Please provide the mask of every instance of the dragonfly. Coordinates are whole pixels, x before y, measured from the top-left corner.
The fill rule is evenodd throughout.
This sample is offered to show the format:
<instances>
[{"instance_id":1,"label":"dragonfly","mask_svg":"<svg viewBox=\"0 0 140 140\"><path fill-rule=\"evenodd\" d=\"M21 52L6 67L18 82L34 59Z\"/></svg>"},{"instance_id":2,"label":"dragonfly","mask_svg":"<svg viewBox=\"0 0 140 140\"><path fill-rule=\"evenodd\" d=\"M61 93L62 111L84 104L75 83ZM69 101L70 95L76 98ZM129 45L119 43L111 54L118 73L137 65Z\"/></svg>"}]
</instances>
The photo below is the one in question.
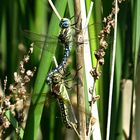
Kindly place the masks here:
<instances>
[{"instance_id":1,"label":"dragonfly","mask_svg":"<svg viewBox=\"0 0 140 140\"><path fill-rule=\"evenodd\" d=\"M52 77L52 84L50 86L50 91L47 95L42 93L41 96L46 96L46 99L38 103L38 104L42 104L46 102L47 107L49 105L48 101L49 102L57 101L61 116L62 121L65 127L69 129L77 128L77 118L74 109L75 106L73 104L71 99L70 98L70 92L74 92L74 87L77 83L75 82L78 81L78 80L76 76L78 75L74 74L74 77L69 73L66 74L66 72L63 74L59 72L55 73L54 73ZM31 98L37 95L35 94L31 95L28 96ZM79 85L80 83L80 79L78 83Z\"/></svg>"},{"instance_id":2,"label":"dragonfly","mask_svg":"<svg viewBox=\"0 0 140 140\"><path fill-rule=\"evenodd\" d=\"M74 110L71 103L70 99L65 86L63 82L63 75L62 75L59 73L54 73L52 77L53 81L52 79L52 83L51 92L53 96L55 96L59 105L62 119L63 122L67 129L68 128L73 128L73 126L77 127L77 120L75 115Z\"/></svg>"},{"instance_id":3,"label":"dragonfly","mask_svg":"<svg viewBox=\"0 0 140 140\"><path fill-rule=\"evenodd\" d=\"M63 123L66 128L71 129L74 127L75 128L77 128L77 121L74 109L69 95L70 95L70 92L74 92L74 86L76 85L76 81L77 79L75 77L77 76L74 76L74 78L71 76L71 73L67 73L66 75L66 72L63 74L59 72L52 74L52 84L50 86L50 91L46 96L46 93L41 93L41 96L45 96L45 98L43 97L41 102L36 103L39 104L43 104L47 106L48 107L51 102L57 102L60 112L62 120ZM26 109L27 107L28 109L30 105L29 100L31 101L34 96L36 99L37 94L26 94L28 99L29 99L26 106L25 104Z\"/></svg>"},{"instance_id":4,"label":"dragonfly","mask_svg":"<svg viewBox=\"0 0 140 140\"><path fill-rule=\"evenodd\" d=\"M79 30L75 28L75 24L77 23L72 24L70 20L71 19L66 18L62 18L59 25L60 29L61 29L58 37L51 37L44 35L34 33L26 30L23 32L24 36L28 38L36 45L33 46L42 47L41 44L45 44L44 45L43 49L45 50L45 49L49 52L51 52L51 48L49 46L50 43L55 43L59 42L59 44L63 45L64 51L63 57L60 64L55 68L48 73L46 80L47 83L50 84L52 83L52 76L53 74L58 72L64 68L70 55L71 49L74 45L74 41L75 42L79 44L82 44L87 42L90 40L82 40L82 38L80 38L77 42L74 38L75 33L75 29L77 30ZM96 39L98 38L91 38L91 40ZM94 25L90 25L91 28ZM87 30L87 26L86 28L83 30Z\"/></svg>"},{"instance_id":5,"label":"dragonfly","mask_svg":"<svg viewBox=\"0 0 140 140\"><path fill-rule=\"evenodd\" d=\"M65 73L61 72L63 73L57 72L59 73L54 73L52 77L52 83L50 86L50 92L46 95L45 93L41 93L41 96L45 96L46 97L44 101L44 97L41 99L43 99L42 101L37 103L36 105L44 104L45 105L48 107L48 106L52 101L52 99L57 102L59 108L58 108L60 111L62 122L66 129L74 130L74 131L77 135L79 138L79 134L77 130L78 123L77 119L76 115L77 117L76 111L75 113L76 108L75 108L77 104L76 103L75 101L71 100L70 95L68 91L75 87L73 86L76 85L75 81L77 81L79 82L76 84L81 84L79 79L79 81L78 81L77 74L76 72L74 75L74 76L70 73L66 73L66 71L63 72ZM84 112L87 119L86 121L86 125L88 126L89 120L89 115L90 117L89 111L88 113L86 109ZM30 100L36 96L38 96L35 94L30 94L29 96L28 94ZM83 112L83 109L81 109L81 112ZM89 106L90 108L90 104L89 102ZM70 81L70 85L69 83ZM70 86L71 84L71 88Z\"/></svg>"},{"instance_id":6,"label":"dragonfly","mask_svg":"<svg viewBox=\"0 0 140 140\"><path fill-rule=\"evenodd\" d=\"M59 35L57 39L58 40L60 41L64 48L64 53L61 63L55 68L48 73L46 80L47 83L50 84L52 83L52 78L53 74L58 72L63 69L66 64L67 61L69 56L70 56L70 51L72 47L72 26L74 26L74 24L71 24L70 20L67 18L62 18L60 21L59 26L61 30L60 31ZM41 41L40 40L36 40L36 38L34 41L33 37L31 40L35 43L33 44L37 44ZM25 36L27 35L28 37L28 33L30 34L32 34L28 32L30 31L25 31L24 35L25 34L26 34ZM48 41L47 42L46 39L45 37L45 44L46 42L48 43ZM48 46L47 44L44 45ZM47 41L48 39L49 40L48 38Z\"/></svg>"}]
</instances>

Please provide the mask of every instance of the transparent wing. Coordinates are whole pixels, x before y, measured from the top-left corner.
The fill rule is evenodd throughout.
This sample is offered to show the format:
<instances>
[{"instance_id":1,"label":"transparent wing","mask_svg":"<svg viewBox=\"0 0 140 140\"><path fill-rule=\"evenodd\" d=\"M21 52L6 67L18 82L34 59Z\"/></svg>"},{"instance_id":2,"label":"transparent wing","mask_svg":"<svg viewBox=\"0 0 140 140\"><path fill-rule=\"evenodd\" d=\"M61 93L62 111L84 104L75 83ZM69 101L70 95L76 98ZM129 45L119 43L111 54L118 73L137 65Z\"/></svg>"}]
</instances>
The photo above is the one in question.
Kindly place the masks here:
<instances>
[{"instance_id":1,"label":"transparent wing","mask_svg":"<svg viewBox=\"0 0 140 140\"><path fill-rule=\"evenodd\" d=\"M84 38L88 32L88 31L92 32L92 35L94 34L94 36L89 36L91 35L89 33L88 36L90 38L86 39L85 38L80 40L79 41L78 43L80 44L84 44L85 42L85 44L89 42L93 43L92 42L92 41L96 41L97 43L97 45L99 45L99 41L98 37L99 33L102 29L102 24L100 23L93 23L91 24L86 27L85 26L82 30L83 36ZM106 38L108 43L110 44L112 42L112 38L110 34L107 38Z\"/></svg>"},{"instance_id":2,"label":"transparent wing","mask_svg":"<svg viewBox=\"0 0 140 140\"><path fill-rule=\"evenodd\" d=\"M31 39L29 40L40 42L38 41L42 42L40 41L45 42L46 39L46 42L51 43L56 43L58 37L56 36L50 37L46 35L42 34L35 33L31 31L27 30L23 30L25 31L22 31L23 36L26 38Z\"/></svg>"},{"instance_id":3,"label":"transparent wing","mask_svg":"<svg viewBox=\"0 0 140 140\"><path fill-rule=\"evenodd\" d=\"M30 101L33 99L35 99L39 97L40 98L40 102L37 103L40 104L44 104L48 106L50 102L56 102L57 100L56 99L51 92L47 93L41 93L40 95L36 93L30 94L26 94L26 95Z\"/></svg>"},{"instance_id":4,"label":"transparent wing","mask_svg":"<svg viewBox=\"0 0 140 140\"><path fill-rule=\"evenodd\" d=\"M56 45L58 43L59 45L57 46L62 46L62 44L58 38L58 36L52 36L50 37L46 35L40 34L35 33L27 30L25 30L22 32L24 37L29 40L28 41L30 40L31 43L34 43L34 46L37 47L38 47L47 51L54 53L54 49L53 51L52 46ZM98 39L97 35L93 36L95 37L89 36L89 39L86 39L80 38L77 40L76 41L75 34L75 29L73 29L71 33L73 37L72 44L73 42L73 46L75 46L77 44L82 44L90 42L88 41L92 41L96 40L97 42L98 43L97 39L98 41ZM83 36L85 35L87 30L94 30L94 28L95 24L93 24L89 25L88 27L86 27L82 30L83 34ZM112 42L109 40L112 40L109 36L108 39L109 37L108 42ZM97 24L99 25L95 27L97 27L101 25Z\"/></svg>"},{"instance_id":5,"label":"transparent wing","mask_svg":"<svg viewBox=\"0 0 140 140\"><path fill-rule=\"evenodd\" d=\"M38 47L39 48L53 53L54 51L52 48L52 47L57 45L58 42L61 47L62 45L60 41L59 41L57 36L50 37L46 35L40 34L35 33L27 30L23 30L25 31L22 31L23 36L25 39L25 41L28 41L30 43L34 43L34 47Z\"/></svg>"},{"instance_id":6,"label":"transparent wing","mask_svg":"<svg viewBox=\"0 0 140 140\"><path fill-rule=\"evenodd\" d=\"M67 116L70 120L72 122L75 124L77 124L77 120L75 115L73 107L71 103L71 101L69 97L68 93L65 86L63 85L65 84L61 84L60 89L60 93L62 97L62 98L64 101L64 105L66 110L68 114L67 115L69 116Z\"/></svg>"},{"instance_id":7,"label":"transparent wing","mask_svg":"<svg viewBox=\"0 0 140 140\"><path fill-rule=\"evenodd\" d=\"M62 102L60 103L59 101L60 97L63 101L63 104L66 114L66 116L61 116L63 121L64 117L66 117L68 121L75 125L76 127L77 123L77 113L76 115L77 109L76 101L77 99L73 95L72 98L70 98L69 93L68 94L67 89L64 84L61 84L60 87L60 91L59 89L60 95L59 99L58 97L57 99L55 95L54 97L52 93L48 93L46 96L46 93L42 93L41 96L43 96L43 100L40 102L38 102L38 105L41 104L39 105L43 104L48 108L51 104L52 102L56 102L57 100L59 107L59 109L62 115L62 107L59 105L62 104ZM36 97L34 96L39 96L36 94L32 95L27 95L31 98L29 99ZM85 111L84 112L87 118L90 115ZM28 107L28 109L30 104L27 104L29 105L25 107ZM80 111L83 112L83 110Z\"/></svg>"}]
</instances>

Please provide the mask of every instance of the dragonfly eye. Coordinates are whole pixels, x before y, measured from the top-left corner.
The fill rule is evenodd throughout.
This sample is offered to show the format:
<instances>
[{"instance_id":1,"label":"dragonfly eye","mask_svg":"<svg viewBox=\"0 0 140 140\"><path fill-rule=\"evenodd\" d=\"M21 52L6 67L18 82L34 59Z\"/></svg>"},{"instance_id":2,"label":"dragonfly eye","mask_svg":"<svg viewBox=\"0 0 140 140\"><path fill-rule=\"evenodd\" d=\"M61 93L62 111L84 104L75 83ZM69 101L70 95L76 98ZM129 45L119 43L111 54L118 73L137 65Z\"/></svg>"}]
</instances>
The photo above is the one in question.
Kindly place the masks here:
<instances>
[{"instance_id":1,"label":"dragonfly eye","mask_svg":"<svg viewBox=\"0 0 140 140\"><path fill-rule=\"evenodd\" d=\"M69 19L65 18L62 18L59 25L61 28L68 28L70 26L70 22Z\"/></svg>"}]
</instances>

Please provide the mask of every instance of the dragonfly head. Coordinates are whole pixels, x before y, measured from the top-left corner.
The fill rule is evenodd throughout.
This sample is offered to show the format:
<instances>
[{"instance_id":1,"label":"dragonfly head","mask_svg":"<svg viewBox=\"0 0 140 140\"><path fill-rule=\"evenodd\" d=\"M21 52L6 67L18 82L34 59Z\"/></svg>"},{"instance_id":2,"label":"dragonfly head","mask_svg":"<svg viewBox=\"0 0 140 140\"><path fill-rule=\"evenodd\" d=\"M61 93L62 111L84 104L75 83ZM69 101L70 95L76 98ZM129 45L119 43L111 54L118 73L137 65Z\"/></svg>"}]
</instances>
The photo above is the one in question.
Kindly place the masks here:
<instances>
[{"instance_id":1,"label":"dragonfly head","mask_svg":"<svg viewBox=\"0 0 140 140\"><path fill-rule=\"evenodd\" d=\"M66 28L70 27L70 23L71 24L69 19L67 18L62 18L60 22L59 26L64 29L65 28Z\"/></svg>"}]
</instances>

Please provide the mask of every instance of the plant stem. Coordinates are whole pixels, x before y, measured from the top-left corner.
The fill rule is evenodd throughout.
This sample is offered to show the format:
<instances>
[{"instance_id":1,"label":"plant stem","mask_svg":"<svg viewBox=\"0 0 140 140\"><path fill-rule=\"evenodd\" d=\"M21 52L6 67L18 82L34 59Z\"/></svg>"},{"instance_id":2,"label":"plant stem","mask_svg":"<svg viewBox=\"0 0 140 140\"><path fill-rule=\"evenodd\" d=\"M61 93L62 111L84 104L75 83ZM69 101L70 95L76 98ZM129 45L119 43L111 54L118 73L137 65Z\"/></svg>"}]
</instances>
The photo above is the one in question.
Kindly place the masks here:
<instances>
[{"instance_id":1,"label":"plant stem","mask_svg":"<svg viewBox=\"0 0 140 140\"><path fill-rule=\"evenodd\" d=\"M77 100L78 116L78 130L82 140L85 140L86 136L86 120L84 110L85 112L85 108L84 91L84 54L83 45L78 45L77 43L76 56L76 62L78 72L77 73L78 78L81 82L83 84L78 84L77 87ZM77 24L76 25L76 29L82 30L81 23L81 14L80 16L81 11L80 4L80 0L74 0L74 5L76 18L77 16L78 18L79 19ZM82 37L82 33L77 31L76 37L78 41L79 36L80 37ZM82 67L79 71L78 68L82 66Z\"/></svg>"}]
</instances>

